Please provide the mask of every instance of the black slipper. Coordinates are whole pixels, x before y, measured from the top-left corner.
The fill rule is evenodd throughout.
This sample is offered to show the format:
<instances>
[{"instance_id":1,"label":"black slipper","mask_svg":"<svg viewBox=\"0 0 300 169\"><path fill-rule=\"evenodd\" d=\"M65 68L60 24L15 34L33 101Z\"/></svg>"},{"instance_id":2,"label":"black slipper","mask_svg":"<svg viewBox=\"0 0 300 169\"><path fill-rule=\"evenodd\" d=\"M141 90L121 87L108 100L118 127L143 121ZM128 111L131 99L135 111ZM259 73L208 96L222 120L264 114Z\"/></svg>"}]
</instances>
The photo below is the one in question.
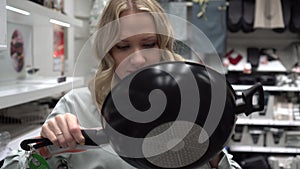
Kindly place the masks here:
<instances>
[{"instance_id":1,"label":"black slipper","mask_svg":"<svg viewBox=\"0 0 300 169\"><path fill-rule=\"evenodd\" d=\"M257 69L257 68L259 65L260 52L258 48L254 48L250 47L251 48L247 48L247 62L249 62L254 70Z\"/></svg>"},{"instance_id":2,"label":"black slipper","mask_svg":"<svg viewBox=\"0 0 300 169\"><path fill-rule=\"evenodd\" d=\"M295 33L296 33L300 32L300 12L299 8L300 4L300 0L294 0L292 6L292 11L291 9L292 15L290 26L290 30Z\"/></svg>"},{"instance_id":3,"label":"black slipper","mask_svg":"<svg viewBox=\"0 0 300 169\"><path fill-rule=\"evenodd\" d=\"M242 25L242 0L230 0L229 3L229 5L227 11L227 27L230 32L237 32L241 29Z\"/></svg>"},{"instance_id":4,"label":"black slipper","mask_svg":"<svg viewBox=\"0 0 300 169\"><path fill-rule=\"evenodd\" d=\"M255 8L255 0L243 0L243 9L242 26L243 32L247 33L255 31L254 30L253 26L254 24Z\"/></svg>"},{"instance_id":5,"label":"black slipper","mask_svg":"<svg viewBox=\"0 0 300 169\"><path fill-rule=\"evenodd\" d=\"M293 0L281 0L282 8L283 18L285 27L283 28L277 28L273 29L275 32L282 33L289 27L291 19L292 2L292 1Z\"/></svg>"}]
</instances>

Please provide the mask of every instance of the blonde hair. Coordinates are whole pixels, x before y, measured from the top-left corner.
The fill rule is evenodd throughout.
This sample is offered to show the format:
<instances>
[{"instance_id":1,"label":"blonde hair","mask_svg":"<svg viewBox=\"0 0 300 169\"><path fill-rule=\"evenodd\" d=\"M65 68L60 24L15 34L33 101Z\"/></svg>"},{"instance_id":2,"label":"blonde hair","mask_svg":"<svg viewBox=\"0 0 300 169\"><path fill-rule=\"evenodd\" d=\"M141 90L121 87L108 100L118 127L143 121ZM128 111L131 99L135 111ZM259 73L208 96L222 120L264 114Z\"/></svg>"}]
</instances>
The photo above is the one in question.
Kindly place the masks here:
<instances>
[{"instance_id":1,"label":"blonde hair","mask_svg":"<svg viewBox=\"0 0 300 169\"><path fill-rule=\"evenodd\" d=\"M125 11L144 12L148 12L153 18L155 25L156 29L163 33L157 34L158 46L161 50L166 52L161 53L161 60L166 61L183 60L183 58L176 54L175 54L173 49L174 41L173 30L171 25L167 18L167 17L162 8L156 0L110 0L106 6L99 21L98 26L98 30L95 37L94 42L94 48L96 55L101 61L99 65L98 70L94 79L90 83L89 88L95 101L100 111L106 96L110 92L115 70L115 63L112 57L109 52L111 48L115 45L118 39L119 32L119 22L114 22L120 18L121 13Z\"/></svg>"}]
</instances>

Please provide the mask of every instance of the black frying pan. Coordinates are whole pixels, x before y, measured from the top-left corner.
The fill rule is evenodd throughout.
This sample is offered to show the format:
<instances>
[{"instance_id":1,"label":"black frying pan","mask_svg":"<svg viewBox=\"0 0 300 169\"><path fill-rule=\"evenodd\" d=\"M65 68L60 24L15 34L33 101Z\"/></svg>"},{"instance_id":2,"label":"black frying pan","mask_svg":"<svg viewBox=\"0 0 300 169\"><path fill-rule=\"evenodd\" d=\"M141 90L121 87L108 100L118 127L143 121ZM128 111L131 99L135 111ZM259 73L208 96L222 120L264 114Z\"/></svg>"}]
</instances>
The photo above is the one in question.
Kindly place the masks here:
<instances>
[{"instance_id":1,"label":"black frying pan","mask_svg":"<svg viewBox=\"0 0 300 169\"><path fill-rule=\"evenodd\" d=\"M242 113L248 115L253 112L263 110L264 106L264 102L263 89L261 84L257 84L247 90L243 91L241 96L237 96L230 84L226 81L225 76L201 64L188 62L166 62L145 67L134 73L129 75L118 83L107 96L102 108L102 117L103 130L81 130L86 140L86 145L99 145L105 143L110 143L119 156L132 165L138 168L196 168L207 162L223 149L226 144L229 140L235 125L236 115ZM34 145L35 149L52 143L48 140L43 138L41 143ZM33 142L32 138L31 140L24 140L21 144L21 148L29 150L28 144ZM258 100L257 104L253 104L253 97L257 96Z\"/></svg>"}]
</instances>

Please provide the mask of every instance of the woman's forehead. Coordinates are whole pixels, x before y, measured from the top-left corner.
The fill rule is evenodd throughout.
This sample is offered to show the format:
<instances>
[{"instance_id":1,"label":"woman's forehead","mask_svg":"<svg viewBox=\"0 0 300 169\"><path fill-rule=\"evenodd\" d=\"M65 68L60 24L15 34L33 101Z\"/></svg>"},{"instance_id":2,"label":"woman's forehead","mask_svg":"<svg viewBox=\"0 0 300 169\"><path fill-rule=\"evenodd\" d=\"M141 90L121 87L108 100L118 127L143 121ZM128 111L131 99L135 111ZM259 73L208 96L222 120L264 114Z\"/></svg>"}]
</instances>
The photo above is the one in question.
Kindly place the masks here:
<instances>
[{"instance_id":1,"label":"woman's forehead","mask_svg":"<svg viewBox=\"0 0 300 169\"><path fill-rule=\"evenodd\" d=\"M156 34L156 30L154 20L153 22L153 17L147 12L132 13L130 12L124 12L121 14L120 21L120 39L125 39L128 37L129 37L141 34Z\"/></svg>"}]
</instances>

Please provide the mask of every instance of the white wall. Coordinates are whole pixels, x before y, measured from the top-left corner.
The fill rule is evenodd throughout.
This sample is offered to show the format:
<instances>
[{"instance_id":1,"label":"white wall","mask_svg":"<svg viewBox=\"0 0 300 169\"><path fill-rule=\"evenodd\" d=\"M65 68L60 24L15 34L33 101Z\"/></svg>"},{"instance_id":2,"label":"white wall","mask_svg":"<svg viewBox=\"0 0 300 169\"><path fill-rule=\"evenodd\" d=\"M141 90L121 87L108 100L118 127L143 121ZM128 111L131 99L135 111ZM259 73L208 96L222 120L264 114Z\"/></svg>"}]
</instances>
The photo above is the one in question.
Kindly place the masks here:
<instances>
[{"instance_id":1,"label":"white wall","mask_svg":"<svg viewBox=\"0 0 300 169\"><path fill-rule=\"evenodd\" d=\"M5 49L5 47L7 44L7 29L6 24L7 26L7 21L6 16L7 18L6 10L5 5L6 7L6 0L2 0L1 2L0 0L0 52L3 49Z\"/></svg>"}]
</instances>

